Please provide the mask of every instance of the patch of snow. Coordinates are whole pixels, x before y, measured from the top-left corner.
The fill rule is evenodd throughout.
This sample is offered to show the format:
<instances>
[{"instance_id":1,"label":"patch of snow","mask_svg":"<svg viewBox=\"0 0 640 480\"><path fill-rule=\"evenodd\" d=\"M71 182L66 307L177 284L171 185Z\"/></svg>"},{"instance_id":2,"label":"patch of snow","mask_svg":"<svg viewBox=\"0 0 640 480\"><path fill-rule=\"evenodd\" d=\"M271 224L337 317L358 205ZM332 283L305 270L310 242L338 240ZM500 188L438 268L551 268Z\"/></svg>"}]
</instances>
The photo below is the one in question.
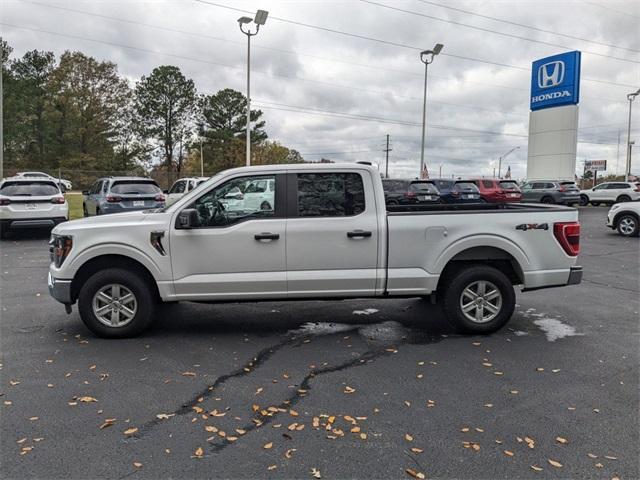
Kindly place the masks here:
<instances>
[{"instance_id":1,"label":"patch of snow","mask_svg":"<svg viewBox=\"0 0 640 480\"><path fill-rule=\"evenodd\" d=\"M577 333L575 328L560 321L561 320L550 318L543 318L538 320L534 320L533 323L539 327L543 331L550 342L554 342L556 340L571 336L581 336L584 334Z\"/></svg>"},{"instance_id":2,"label":"patch of snow","mask_svg":"<svg viewBox=\"0 0 640 480\"><path fill-rule=\"evenodd\" d=\"M369 308L368 309L362 310L354 310L352 313L355 315L369 315L375 313L379 312L378 311L377 309Z\"/></svg>"},{"instance_id":3,"label":"patch of snow","mask_svg":"<svg viewBox=\"0 0 640 480\"><path fill-rule=\"evenodd\" d=\"M525 336L529 335L529 333L524 331L519 331L519 330L517 331L513 331L514 335L519 336Z\"/></svg>"}]
</instances>

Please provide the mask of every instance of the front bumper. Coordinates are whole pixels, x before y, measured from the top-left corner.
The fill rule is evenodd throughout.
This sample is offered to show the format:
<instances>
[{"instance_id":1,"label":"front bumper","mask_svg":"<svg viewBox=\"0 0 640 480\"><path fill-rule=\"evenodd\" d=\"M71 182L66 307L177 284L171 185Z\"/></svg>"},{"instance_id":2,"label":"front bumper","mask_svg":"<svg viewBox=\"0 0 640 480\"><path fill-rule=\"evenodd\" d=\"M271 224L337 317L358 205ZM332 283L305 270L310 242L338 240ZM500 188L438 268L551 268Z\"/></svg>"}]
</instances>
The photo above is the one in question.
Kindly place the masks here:
<instances>
[{"instance_id":1,"label":"front bumper","mask_svg":"<svg viewBox=\"0 0 640 480\"><path fill-rule=\"evenodd\" d=\"M71 292L71 288L72 280L63 279L59 279L52 276L51 272L49 272L48 277L48 286L50 295L56 300L66 305L70 305L74 303L72 299Z\"/></svg>"},{"instance_id":2,"label":"front bumper","mask_svg":"<svg viewBox=\"0 0 640 480\"><path fill-rule=\"evenodd\" d=\"M48 217L44 218L16 218L0 220L2 226L8 230L12 229L31 228L50 228L54 227L60 223L67 221L67 217Z\"/></svg>"}]
</instances>

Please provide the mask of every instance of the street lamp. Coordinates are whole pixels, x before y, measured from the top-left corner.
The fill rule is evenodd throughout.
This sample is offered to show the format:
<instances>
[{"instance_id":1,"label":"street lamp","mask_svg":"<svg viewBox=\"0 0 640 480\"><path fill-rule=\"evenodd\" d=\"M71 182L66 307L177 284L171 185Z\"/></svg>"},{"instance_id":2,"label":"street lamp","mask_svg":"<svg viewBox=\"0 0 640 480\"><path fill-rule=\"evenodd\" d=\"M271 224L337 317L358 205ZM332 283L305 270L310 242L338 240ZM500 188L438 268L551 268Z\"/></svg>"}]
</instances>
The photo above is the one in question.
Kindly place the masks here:
<instances>
[{"instance_id":1,"label":"street lamp","mask_svg":"<svg viewBox=\"0 0 640 480\"><path fill-rule=\"evenodd\" d=\"M628 94L627 98L629 102L629 116L628 123L627 146L627 157L625 173L626 175L626 179L628 182L631 172L631 148L632 143L630 139L631 127L631 123L632 103L639 94L640 96L640 88L636 92Z\"/></svg>"},{"instance_id":2,"label":"street lamp","mask_svg":"<svg viewBox=\"0 0 640 480\"><path fill-rule=\"evenodd\" d=\"M500 180L501 176L501 168L502 160L504 159L510 154L516 150L517 150L521 147L518 146L513 148L503 155L499 157L498 173L498 177Z\"/></svg>"},{"instance_id":3,"label":"street lamp","mask_svg":"<svg viewBox=\"0 0 640 480\"><path fill-rule=\"evenodd\" d=\"M434 57L439 54L444 45L439 43L434 46L433 50L427 50L420 52L420 61L425 64L424 90L423 103L422 134L420 166L419 176L422 178L422 174L425 166L424 160L425 146L426 120L426 105L427 87L428 65L433 62Z\"/></svg>"},{"instance_id":4,"label":"street lamp","mask_svg":"<svg viewBox=\"0 0 640 480\"><path fill-rule=\"evenodd\" d=\"M251 153L250 148L250 111L251 106L250 91L250 43L251 37L256 35L259 31L260 26L266 23L268 12L264 10L258 10L255 15L254 20L246 16L240 17L238 20L239 28L247 37L247 90L246 132L246 165L250 166L251 162L250 157ZM252 32L249 26L252 21L256 26L255 32Z\"/></svg>"}]
</instances>

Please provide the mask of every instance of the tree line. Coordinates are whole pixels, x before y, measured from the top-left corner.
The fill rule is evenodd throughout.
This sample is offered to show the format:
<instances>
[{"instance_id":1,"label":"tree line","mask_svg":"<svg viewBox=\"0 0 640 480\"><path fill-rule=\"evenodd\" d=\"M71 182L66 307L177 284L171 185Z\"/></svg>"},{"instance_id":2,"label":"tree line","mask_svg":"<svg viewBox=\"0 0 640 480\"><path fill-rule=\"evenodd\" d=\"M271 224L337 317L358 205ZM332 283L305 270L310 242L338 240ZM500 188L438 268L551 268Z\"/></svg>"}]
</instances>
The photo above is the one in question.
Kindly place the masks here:
<instances>
[{"instance_id":1,"label":"tree line","mask_svg":"<svg viewBox=\"0 0 640 480\"><path fill-rule=\"evenodd\" d=\"M135 82L121 77L116 64L108 61L100 61L79 51L66 51L57 59L53 52L34 50L27 52L20 58L12 58L12 47L2 38L1 43L3 86L3 151L6 171L11 174L21 170L44 170L51 173L61 170L79 184L85 184L97 176L113 173L150 174L165 184L185 174L200 174L200 145L203 153L205 175L211 175L223 169L245 165L247 98L238 91L227 88L210 95L199 93L193 80L186 77L178 67L169 65L158 66ZM305 161L298 152L268 139L262 110L251 109L252 164L296 163Z\"/></svg>"}]
</instances>

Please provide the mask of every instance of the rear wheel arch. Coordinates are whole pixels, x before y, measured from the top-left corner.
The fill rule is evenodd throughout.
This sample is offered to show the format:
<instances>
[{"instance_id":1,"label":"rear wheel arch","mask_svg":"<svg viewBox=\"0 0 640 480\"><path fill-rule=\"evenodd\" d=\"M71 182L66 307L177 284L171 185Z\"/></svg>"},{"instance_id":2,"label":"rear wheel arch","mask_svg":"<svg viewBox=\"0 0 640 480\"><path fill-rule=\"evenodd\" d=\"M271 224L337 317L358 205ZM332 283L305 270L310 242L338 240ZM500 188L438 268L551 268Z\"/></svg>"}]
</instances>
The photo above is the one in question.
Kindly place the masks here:
<instances>
[{"instance_id":1,"label":"rear wheel arch","mask_svg":"<svg viewBox=\"0 0 640 480\"><path fill-rule=\"evenodd\" d=\"M626 215L630 215L636 219L636 221L640 221L640 216L634 212L630 211L624 211L617 213L614 218L613 223L614 228L617 228L620 218L621 218Z\"/></svg>"},{"instance_id":2,"label":"rear wheel arch","mask_svg":"<svg viewBox=\"0 0 640 480\"><path fill-rule=\"evenodd\" d=\"M511 254L505 250L497 247L485 246L468 248L454 255L446 264L440 275L437 288L438 291L442 291L450 279L462 270L475 265L485 265L493 267L504 273L509 279L513 285L524 284L524 272L518 260Z\"/></svg>"},{"instance_id":3,"label":"rear wheel arch","mask_svg":"<svg viewBox=\"0 0 640 480\"><path fill-rule=\"evenodd\" d=\"M79 294L82 287L91 276L100 271L112 268L116 268L131 271L139 274L151 288L158 302L161 298L159 293L157 284L155 279L147 267L138 261L128 256L115 254L106 254L92 258L84 263L78 270L74 276L71 286L71 297L74 302L78 299Z\"/></svg>"},{"instance_id":4,"label":"rear wheel arch","mask_svg":"<svg viewBox=\"0 0 640 480\"><path fill-rule=\"evenodd\" d=\"M631 201L631 199L629 195L623 194L621 195L619 195L615 201L615 203L618 203Z\"/></svg>"}]
</instances>

